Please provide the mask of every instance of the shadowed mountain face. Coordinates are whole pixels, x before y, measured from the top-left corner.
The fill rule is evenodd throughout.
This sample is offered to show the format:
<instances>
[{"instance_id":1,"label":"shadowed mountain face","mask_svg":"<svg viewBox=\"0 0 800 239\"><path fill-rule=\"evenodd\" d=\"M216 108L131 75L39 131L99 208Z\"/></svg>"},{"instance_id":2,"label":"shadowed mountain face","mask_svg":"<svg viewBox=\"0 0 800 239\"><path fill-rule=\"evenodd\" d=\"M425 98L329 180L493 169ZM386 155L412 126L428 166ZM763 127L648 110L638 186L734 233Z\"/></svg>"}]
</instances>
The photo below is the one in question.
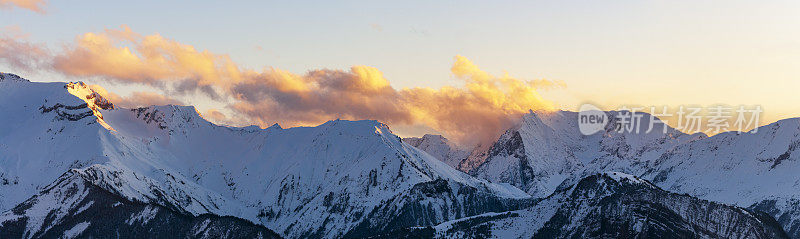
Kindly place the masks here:
<instances>
[{"instance_id":1,"label":"shadowed mountain face","mask_svg":"<svg viewBox=\"0 0 800 239\"><path fill-rule=\"evenodd\" d=\"M119 108L82 83L35 83L5 73L0 80L0 179L0 238L101 237L178 237L201 238L354 238L410 236L482 236L517 232L530 236L579 237L640 235L644 236L777 237L782 235L768 215L670 193L632 176L594 175L593 170L619 168L643 175L680 192L701 187L680 184L691 177L677 159L654 157L668 153L684 157L698 149L686 145L705 137L685 135L675 131L649 135L606 134L587 138L573 134L570 123L555 117L544 120L528 115L522 127L510 130L491 146L467 153L440 136L401 140L384 124L374 121L330 121L316 127L281 128L278 124L268 128L216 126L202 118L193 107L167 105L130 109ZM770 162L777 171L795 164L790 154ZM785 214L784 204L776 203L771 215ZM703 199L717 194L695 195ZM780 222L793 222L782 216Z\"/></svg>"},{"instance_id":2,"label":"shadowed mountain face","mask_svg":"<svg viewBox=\"0 0 800 239\"><path fill-rule=\"evenodd\" d=\"M508 130L483 153L483 157L470 156L471 162L463 162L473 166L461 168L474 176L492 181L512 184L537 197L549 196L566 178L574 182L583 177L599 172L614 170L625 172L639 172L630 170L650 167L649 163L658 158L665 152L679 145L692 142L706 137L702 134L688 135L652 120L646 113L642 118L638 132L628 131L620 132L616 130L614 121L618 112L607 112L608 124L604 131L591 135L583 135L578 128L578 113L574 112L559 111L555 112L534 112L524 115L519 125ZM648 131L650 122L654 122L652 130Z\"/></svg>"},{"instance_id":3,"label":"shadowed mountain face","mask_svg":"<svg viewBox=\"0 0 800 239\"><path fill-rule=\"evenodd\" d=\"M278 234L264 227L239 218L206 214L197 216L177 212L172 209L156 204L148 204L128 200L90 183L76 172L69 172L58 178L54 184L0 216L0 238L55 238L62 237L103 238L113 236L127 238L281 238Z\"/></svg>"},{"instance_id":4,"label":"shadowed mountain face","mask_svg":"<svg viewBox=\"0 0 800 239\"><path fill-rule=\"evenodd\" d=\"M698 198L766 211L776 218L793 237L800 238L800 211L795 208L800 197L800 175L794 173L800 170L800 153L796 152L800 147L800 119L786 119L759 128L752 132L745 133L727 132L708 137L703 134L688 135L658 123L653 123L653 129L648 132L650 115L645 114L639 126L639 133L632 131L619 132L613 127L617 112L606 112L610 121L605 131L590 135L581 134L577 125L578 113L559 111L555 112L537 112L525 115L518 126L510 129L485 150L474 150L472 154L460 162L458 168L473 176L497 183L507 183L515 186L535 197L545 197L552 194L562 184L570 185L585 177L601 172L614 171L629 173L649 180L660 187L678 193L685 193Z\"/></svg>"},{"instance_id":5,"label":"shadowed mountain face","mask_svg":"<svg viewBox=\"0 0 800 239\"><path fill-rule=\"evenodd\" d=\"M435 236L445 238L473 237L524 238L717 238L789 238L778 223L767 214L699 199L689 196L667 192L646 181L633 176L620 173L612 172L589 176L581 180L576 184L558 189L554 194L538 202L530 208L501 214L489 214L445 223L433 227Z\"/></svg>"}]
</instances>

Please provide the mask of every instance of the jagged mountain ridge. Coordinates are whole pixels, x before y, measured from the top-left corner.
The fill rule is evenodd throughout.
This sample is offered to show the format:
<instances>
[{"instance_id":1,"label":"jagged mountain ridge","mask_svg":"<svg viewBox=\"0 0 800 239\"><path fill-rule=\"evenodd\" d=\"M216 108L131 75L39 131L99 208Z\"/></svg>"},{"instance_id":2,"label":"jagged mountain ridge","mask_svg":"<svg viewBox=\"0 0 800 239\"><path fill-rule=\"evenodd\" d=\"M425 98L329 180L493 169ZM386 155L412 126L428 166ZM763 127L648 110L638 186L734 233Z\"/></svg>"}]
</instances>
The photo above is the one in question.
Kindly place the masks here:
<instances>
[{"instance_id":1,"label":"jagged mountain ridge","mask_svg":"<svg viewBox=\"0 0 800 239\"><path fill-rule=\"evenodd\" d=\"M553 112L537 111L524 115L519 125L506 131L488 150L485 157L476 166L467 170L471 175L497 182L505 182L517 186L532 195L542 197L549 195L567 178L577 179L602 171L616 171L628 172L628 167L647 167L647 161L642 159L657 157L664 151L679 144L696 140L706 136L701 134L688 135L667 126L665 131L663 124L654 123L652 131L646 132L650 122L649 114L641 119L639 133L625 131L620 133L615 129L613 120L619 112L612 111L607 113L610 120L603 132L587 136L579 132L576 112L557 111ZM599 168L596 170L581 174L585 168Z\"/></svg>"},{"instance_id":2,"label":"jagged mountain ridge","mask_svg":"<svg viewBox=\"0 0 800 239\"><path fill-rule=\"evenodd\" d=\"M75 169L92 185L131 201L164 206L177 213L193 215L211 214L241 218L263 225L287 237L341 237L355 229L371 233L393 229L371 222L390 221L397 227L428 225L487 212L510 210L520 207L530 196L512 186L493 184L469 176L404 143L383 124L373 121L331 121L319 126L282 129L278 125L263 130L256 127L233 128L214 125L202 118L193 107L163 106L128 109L114 107L82 83L43 83L2 81L0 85L0 106L12 113L0 127L1 176L11 183L0 186L3 196L1 209L8 210L53 182L64 172ZM420 196L415 190L434 181L447 190ZM411 211L428 214L424 220L392 219ZM441 202L422 208L417 206L420 199ZM495 203L494 205L476 204L472 200Z\"/></svg>"},{"instance_id":3,"label":"jagged mountain ridge","mask_svg":"<svg viewBox=\"0 0 800 239\"><path fill-rule=\"evenodd\" d=\"M403 141L419 149L444 162L454 168L458 169L461 162L469 156L470 152L451 142L441 135L426 134L421 137L415 137L403 138Z\"/></svg>"},{"instance_id":4,"label":"jagged mountain ridge","mask_svg":"<svg viewBox=\"0 0 800 239\"><path fill-rule=\"evenodd\" d=\"M214 125L201 117L192 106L154 106L135 109L117 108L83 83L33 83L14 76L0 82L0 108L10 112L0 125L0 183L0 207L4 212L0 226L34 237L38 235L102 235L112 223L134 221L146 211L157 211L156 221L175 225L178 235L196 235L200 232L219 233L242 229L244 233L269 234L249 223L262 225L283 236L294 238L362 237L388 235L404 229L431 226L450 221L485 215L503 215L528 208L539 200L508 184L488 182L458 171L421 150L403 142L385 125L375 121L331 121L319 126L284 129L277 125L264 129L253 127L234 128ZM127 210L113 211L117 221L94 222L79 212L90 210L115 210L117 201ZM40 198L54 198L68 194L66 185L82 185L81 194L75 194L60 203L46 203ZM483 151L488 155L520 153L512 146L526 143L517 139L505 149L494 147ZM131 226L120 228L131 234L147 230L148 225L127 223ZM204 227L206 219L216 227ZM103 198L118 198L112 204Z\"/></svg>"},{"instance_id":5,"label":"jagged mountain ridge","mask_svg":"<svg viewBox=\"0 0 800 239\"><path fill-rule=\"evenodd\" d=\"M104 238L112 235L142 238L281 238L278 234L262 226L234 217L222 217L210 214L195 216L175 211L157 204L130 201L116 194L107 191L91 183L84 174L75 169L62 175L55 182L37 194L0 216L0 237L5 238L81 238Z\"/></svg>"},{"instance_id":6,"label":"jagged mountain ridge","mask_svg":"<svg viewBox=\"0 0 800 239\"><path fill-rule=\"evenodd\" d=\"M709 137L701 133L689 135L668 127L665 132L657 126L648 134L615 131L612 120L605 131L589 136L582 135L577 128L577 112L558 111L554 112L535 112L524 116L520 125L507 131L488 149L483 152L483 157L470 156L474 161L465 160L461 162L479 165L472 168L459 168L474 176L492 181L512 184L539 198L552 194L560 185L571 185L583 177L605 171L618 171L632 174L650 180L657 185L673 192L684 193L703 199L721 202L739 206L757 208L771 213L794 238L800 238L800 212L797 201L800 197L800 177L795 173L799 167L797 150L800 140L800 118L782 120L756 129L755 133L726 132ZM649 122L649 114L644 114L640 130L645 133ZM610 120L619 112L606 112Z\"/></svg>"}]
</instances>

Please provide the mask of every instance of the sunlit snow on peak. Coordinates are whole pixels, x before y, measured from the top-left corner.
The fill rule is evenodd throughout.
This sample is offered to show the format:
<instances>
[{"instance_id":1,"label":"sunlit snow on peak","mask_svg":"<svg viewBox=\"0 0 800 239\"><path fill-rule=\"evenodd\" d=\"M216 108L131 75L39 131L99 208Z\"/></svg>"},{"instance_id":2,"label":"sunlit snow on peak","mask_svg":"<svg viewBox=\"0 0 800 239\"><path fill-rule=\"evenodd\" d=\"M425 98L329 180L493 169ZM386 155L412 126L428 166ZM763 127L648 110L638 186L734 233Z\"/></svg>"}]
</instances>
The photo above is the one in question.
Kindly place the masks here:
<instances>
[{"instance_id":1,"label":"sunlit snow on peak","mask_svg":"<svg viewBox=\"0 0 800 239\"><path fill-rule=\"evenodd\" d=\"M106 129L114 131L112 127L104 121L102 114L99 109L109 110L114 108L113 104L108 100L104 97L95 91L90 88L89 86L82 82L70 82L65 86L69 93L77 97L86 102L87 106L92 110L97 119L97 122L101 124Z\"/></svg>"}]
</instances>

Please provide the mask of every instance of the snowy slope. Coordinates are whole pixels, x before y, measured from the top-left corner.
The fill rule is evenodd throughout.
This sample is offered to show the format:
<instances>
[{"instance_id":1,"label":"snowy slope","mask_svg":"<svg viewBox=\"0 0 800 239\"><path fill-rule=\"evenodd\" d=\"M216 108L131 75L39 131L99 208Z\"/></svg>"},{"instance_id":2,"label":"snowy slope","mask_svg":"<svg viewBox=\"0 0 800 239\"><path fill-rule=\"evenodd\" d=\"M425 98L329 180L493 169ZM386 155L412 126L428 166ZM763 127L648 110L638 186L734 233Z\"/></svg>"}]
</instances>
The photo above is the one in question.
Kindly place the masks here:
<instances>
[{"instance_id":1,"label":"snowy slope","mask_svg":"<svg viewBox=\"0 0 800 239\"><path fill-rule=\"evenodd\" d=\"M460 217L519 208L531 197L510 185L488 183L456 170L426 153L404 143L383 124L375 121L331 121L319 126L284 129L277 125L263 130L256 127L234 128L214 125L202 118L192 106L157 106L134 109L116 108L82 83L39 83L5 80L0 84L0 109L9 113L0 126L0 173L10 183L2 185L2 209L7 210L33 195L71 169L93 185L131 201L160 205L176 212L197 215L206 213L243 218L263 225L288 237L339 237L357 228L361 233L392 229L371 222L391 221L398 227L435 224ZM412 210L423 200L443 202L423 209L430 217L423 221L394 219ZM447 185L446 190L419 196L417 189L433 183Z\"/></svg>"},{"instance_id":2,"label":"snowy slope","mask_svg":"<svg viewBox=\"0 0 800 239\"><path fill-rule=\"evenodd\" d=\"M139 137L126 136L118 142L128 148L113 156L122 160L109 162L112 169L105 170L122 175L132 172L142 172L144 176L109 177L101 181L114 182L121 178L127 180L120 185L140 185L131 181L146 182L146 186L127 190L122 194L138 198L153 198L145 189L150 188L169 189L164 193L172 198L189 198L188 203L175 200L165 200L194 214L207 212L223 215L232 215L259 222L288 236L340 236L368 219L375 220L370 213L374 209L384 207L382 203L406 194L411 194L414 186L440 179L454 185L472 188L484 192L484 197L515 199L530 197L516 188L486 183L453 169L424 153L403 143L383 124L373 121L331 121L317 127L281 129L278 125L264 130L249 128L230 128L213 125L205 121L190 107L165 106L106 113L109 124L121 134L139 132ZM462 214L448 214L427 223L431 224L452 219ZM117 119L132 119L121 114L130 114L148 124L144 125ZM432 210L464 210L460 209L434 209Z\"/></svg>"},{"instance_id":3,"label":"snowy slope","mask_svg":"<svg viewBox=\"0 0 800 239\"><path fill-rule=\"evenodd\" d=\"M763 199L767 196L800 198L800 177L797 173L800 168L800 135L800 119L794 118L779 121L759 128L756 134L730 132L724 133L690 144L684 144L665 152L656 167L642 173L667 189L681 191L711 200L742 205L748 205Z\"/></svg>"},{"instance_id":4,"label":"snowy slope","mask_svg":"<svg viewBox=\"0 0 800 239\"><path fill-rule=\"evenodd\" d=\"M648 134L627 132L619 133L607 126L607 131L588 136L581 135L577 127L577 112L538 112L526 115L520 125L507 131L491 148L479 166L469 172L473 175L494 182L510 183L537 197L546 197L561 185L570 185L583 177L605 171L616 171L628 173L650 180L660 187L679 193L684 193L704 199L746 207L763 202L762 207L773 205L762 209L771 211L794 237L800 237L800 211L796 205L800 197L800 166L798 148L800 144L800 119L786 119L758 128L756 134L729 132L707 137L703 134L687 135L668 127L666 134L658 128ZM642 125L642 131L648 127L649 116L644 116ZM606 112L612 118L617 112Z\"/></svg>"},{"instance_id":5,"label":"snowy slope","mask_svg":"<svg viewBox=\"0 0 800 239\"><path fill-rule=\"evenodd\" d=\"M773 215L793 234L800 217L796 173L799 124L797 119L785 120L763 128L755 135L722 134L712 137L685 134L670 128L664 134L659 126L650 134L619 133L610 128L604 132L589 136L581 135L576 126L576 112L537 112L526 115L519 126L508 130L497 142L473 149L469 155L440 136L401 140L384 124L374 121L330 121L319 126L283 129L277 124L265 129L252 126L239 128L214 125L202 118L194 107L173 105L126 109L117 107L83 83L33 83L10 74L0 74L0 206L4 220L18 226L17 219L25 217L26 232L48 233L38 225L60 226L54 233L76 233L100 229L97 223L84 224L66 219L92 207L86 203L91 194L115 195L121 201L158 207L169 219L181 215L180 225L202 226L195 219L207 214L232 217L262 225L285 237L306 238L366 237L489 215L496 219L526 210L538 200L555 194L598 172L615 171L638 176L605 175L613 180L652 186L646 179L668 190L746 207L754 204ZM32 198L59 198L58 190L45 190L63 185L65 175L70 175L70 184L84 185L93 192L51 203L30 203ZM219 230L244 225L223 220ZM119 217L129 219L137 213L119 210ZM11 210L29 204L42 210ZM549 215L540 208L535 218ZM608 112L610 119L619 112Z\"/></svg>"},{"instance_id":6,"label":"snowy slope","mask_svg":"<svg viewBox=\"0 0 800 239\"><path fill-rule=\"evenodd\" d=\"M404 138L403 141L419 149L444 162L454 168L458 169L461 162L469 156L470 152L458 146L442 136L438 135L425 134L423 137L418 137Z\"/></svg>"},{"instance_id":7,"label":"snowy slope","mask_svg":"<svg viewBox=\"0 0 800 239\"><path fill-rule=\"evenodd\" d=\"M52 182L70 168L78 168L97 163L103 163L109 160L103 153L98 135L105 130L97 121L87 103L69 92L65 83L33 83L10 74L0 74L0 128L0 209L6 210L21 202L36 193L44 186Z\"/></svg>"},{"instance_id":8,"label":"snowy slope","mask_svg":"<svg viewBox=\"0 0 800 239\"><path fill-rule=\"evenodd\" d=\"M277 234L265 228L242 219L207 214L196 216L176 212L160 205L129 201L119 196L104 190L86 181L85 176L73 170L58 178L55 183L47 187L41 192L10 210L0 215L0 237L5 238L107 238L113 235L120 237L155 238L280 238Z\"/></svg>"},{"instance_id":9,"label":"snowy slope","mask_svg":"<svg viewBox=\"0 0 800 239\"><path fill-rule=\"evenodd\" d=\"M647 159L659 157L664 151L677 145L704 137L704 135L687 135L668 127L665 134L661 124L655 123L652 131L645 133L649 126L649 113L641 119L640 133L630 132L619 132L613 128L614 123L610 122L605 131L587 136L580 133L577 124L578 113L565 111L547 112L538 111L525 115L518 126L508 130L487 151L477 166L468 172L472 175L492 181L512 184L537 197L549 196L567 177L575 180L594 173L604 171L628 171L630 167L638 168L649 167ZM607 112L608 118L613 120L618 112Z\"/></svg>"},{"instance_id":10,"label":"snowy slope","mask_svg":"<svg viewBox=\"0 0 800 239\"><path fill-rule=\"evenodd\" d=\"M793 118L779 121L759 128L756 134L730 132L716 135L694 143L682 145L664 153L658 162L658 166L648 170L640 169L637 173L652 180L665 189L690 194L702 198L746 207L759 203L758 209L769 212L781 222L789 234L796 238L800 237L800 212L797 208L797 202L800 198L800 160L800 119Z\"/></svg>"}]
</instances>

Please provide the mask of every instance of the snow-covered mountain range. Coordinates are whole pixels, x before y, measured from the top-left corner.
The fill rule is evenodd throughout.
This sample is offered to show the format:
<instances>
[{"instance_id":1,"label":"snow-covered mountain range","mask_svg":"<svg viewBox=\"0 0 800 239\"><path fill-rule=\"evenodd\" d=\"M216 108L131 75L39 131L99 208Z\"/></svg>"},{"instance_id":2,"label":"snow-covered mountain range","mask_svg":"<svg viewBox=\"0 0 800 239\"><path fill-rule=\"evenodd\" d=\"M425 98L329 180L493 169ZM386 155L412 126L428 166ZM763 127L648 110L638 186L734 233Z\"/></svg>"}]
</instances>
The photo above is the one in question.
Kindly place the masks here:
<instances>
[{"instance_id":1,"label":"snow-covered mountain range","mask_svg":"<svg viewBox=\"0 0 800 239\"><path fill-rule=\"evenodd\" d=\"M650 116L646 113L642 120L639 133L628 131L620 132L613 127L617 112L606 112L610 121L605 131L588 136L581 134L577 126L578 112L557 111L553 112L534 112L525 115L519 125L507 131L480 157L469 156L458 160L458 168L476 177L499 183L508 183L514 185L535 197L546 197L565 185L571 185L583 178L600 172L615 171L629 173L651 181L657 186L676 193L684 193L699 198L744 207L751 207L773 214L794 238L800 237L799 205L800 193L800 164L798 151L800 144L800 119L796 118L782 120L759 128L750 132L726 132L709 137L701 133L689 135L659 123L648 133L644 133L649 126Z\"/></svg>"},{"instance_id":2,"label":"snow-covered mountain range","mask_svg":"<svg viewBox=\"0 0 800 239\"><path fill-rule=\"evenodd\" d=\"M205 120L193 107L168 105L131 109L119 108L83 83L34 83L12 74L0 73L0 224L0 237L101 237L109 235L140 237L171 235L198 238L232 237L346 238L412 236L422 232L429 236L502 236L511 228L525 236L574 236L601 237L624 227L630 236L781 237L784 233L764 211L777 218L785 230L796 237L795 227L800 207L795 193L798 177L791 174L797 163L798 120L786 120L765 127L756 134L687 135L673 129L646 134L617 133L612 130L590 136L580 135L572 112L536 112L525 116L520 125L509 130L492 145L464 150L439 135L400 140L386 125L376 121L330 121L315 127L282 128L277 124L267 128L218 126ZM612 228L595 234L588 220L613 220ZM597 217L597 212L622 214L646 209L646 213L614 218ZM585 184L596 181L591 193L575 194ZM638 201L641 207L608 207ZM620 178L607 170L637 175ZM618 185L639 185L630 190ZM670 223L666 229L652 226Z\"/></svg>"},{"instance_id":3,"label":"snow-covered mountain range","mask_svg":"<svg viewBox=\"0 0 800 239\"><path fill-rule=\"evenodd\" d=\"M264 129L255 127L235 128L214 125L201 117L193 107L177 106L157 106L134 109L116 108L83 83L35 83L6 74L0 82L0 109L4 116L0 128L1 210L6 211L0 222L26 220L24 235L46 235L53 228L40 226L53 223L50 214L63 215L79 205L59 205L67 201L80 202L82 198L62 199L47 203L35 200L42 209L23 213L14 209L30 198L62 198L52 188L66 180L81 186L84 182L132 202L159 205L177 213L195 216L206 214L237 217L262 225L288 237L327 237L358 236L389 229L434 224L463 217L520 208L531 200L530 196L510 185L489 183L456 170L424 152L404 143L383 124L375 121L331 121L319 126L284 129L277 125ZM92 230L94 224L89 224L84 230ZM84 193L72 197L88 197Z\"/></svg>"}]
</instances>

